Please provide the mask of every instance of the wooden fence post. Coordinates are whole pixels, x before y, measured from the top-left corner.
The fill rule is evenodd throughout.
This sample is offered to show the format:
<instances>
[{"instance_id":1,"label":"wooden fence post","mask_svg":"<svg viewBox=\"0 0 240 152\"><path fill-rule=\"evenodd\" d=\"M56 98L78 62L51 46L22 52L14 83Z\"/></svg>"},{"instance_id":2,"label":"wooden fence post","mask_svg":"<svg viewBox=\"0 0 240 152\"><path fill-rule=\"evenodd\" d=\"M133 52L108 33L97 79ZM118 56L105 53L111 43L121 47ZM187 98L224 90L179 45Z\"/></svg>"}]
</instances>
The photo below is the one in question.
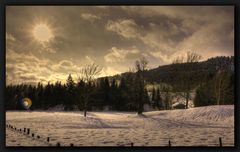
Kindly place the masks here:
<instances>
[{"instance_id":1,"label":"wooden fence post","mask_svg":"<svg viewBox=\"0 0 240 152\"><path fill-rule=\"evenodd\" d=\"M169 139L168 144L170 148L171 146L171 141Z\"/></svg>"},{"instance_id":2,"label":"wooden fence post","mask_svg":"<svg viewBox=\"0 0 240 152\"><path fill-rule=\"evenodd\" d=\"M222 147L222 140L220 136L219 139L219 146Z\"/></svg>"},{"instance_id":3,"label":"wooden fence post","mask_svg":"<svg viewBox=\"0 0 240 152\"><path fill-rule=\"evenodd\" d=\"M60 147L60 143L58 141L57 146Z\"/></svg>"}]
</instances>

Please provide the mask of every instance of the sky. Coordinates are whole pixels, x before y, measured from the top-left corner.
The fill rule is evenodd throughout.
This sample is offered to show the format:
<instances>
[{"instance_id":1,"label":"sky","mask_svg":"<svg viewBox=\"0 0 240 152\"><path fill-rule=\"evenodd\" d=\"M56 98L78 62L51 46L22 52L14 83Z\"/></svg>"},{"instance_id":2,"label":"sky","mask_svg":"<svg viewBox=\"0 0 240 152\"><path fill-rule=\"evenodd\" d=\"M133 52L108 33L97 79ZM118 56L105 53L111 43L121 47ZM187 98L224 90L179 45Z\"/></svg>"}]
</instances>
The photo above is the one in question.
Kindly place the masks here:
<instances>
[{"instance_id":1,"label":"sky","mask_svg":"<svg viewBox=\"0 0 240 152\"><path fill-rule=\"evenodd\" d=\"M234 56L234 6L6 6L6 78L7 84L31 83L36 84L38 81L43 83L61 81L64 83L70 73L76 81L81 68L89 64L95 63L101 67L103 72L98 76L107 76L129 71L134 65L135 61L143 56L149 61L148 68L155 68L161 65L171 64L174 59L179 56L183 56L189 51L194 52L202 56L202 60L217 56Z\"/></svg>"}]
</instances>

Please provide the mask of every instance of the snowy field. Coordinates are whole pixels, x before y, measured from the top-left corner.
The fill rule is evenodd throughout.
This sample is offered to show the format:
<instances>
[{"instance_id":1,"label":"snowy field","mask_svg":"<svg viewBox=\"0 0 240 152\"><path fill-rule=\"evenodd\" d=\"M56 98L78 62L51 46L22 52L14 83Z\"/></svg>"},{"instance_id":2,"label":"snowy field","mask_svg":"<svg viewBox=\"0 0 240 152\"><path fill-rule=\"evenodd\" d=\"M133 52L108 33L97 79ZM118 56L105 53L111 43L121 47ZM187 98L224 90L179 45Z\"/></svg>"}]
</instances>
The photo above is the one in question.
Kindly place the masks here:
<instances>
[{"instance_id":1,"label":"snowy field","mask_svg":"<svg viewBox=\"0 0 240 152\"><path fill-rule=\"evenodd\" d=\"M145 112L142 116L138 116L136 113L124 112L88 112L87 118L83 117L83 112L24 112L10 111L6 112L6 124L11 124L19 129L30 128L33 133L40 136L40 139L34 138L9 128L6 128L6 146L55 146L59 142L63 146L70 146L71 142L75 146L130 146L132 142L136 146L168 146L168 141L171 140L171 146L219 146L219 137L223 138L222 139L223 146L234 146L234 105L228 105L226 106L213 106L194 108L183 110L161 111ZM46 137L50 137L50 143L46 142Z\"/></svg>"}]
</instances>

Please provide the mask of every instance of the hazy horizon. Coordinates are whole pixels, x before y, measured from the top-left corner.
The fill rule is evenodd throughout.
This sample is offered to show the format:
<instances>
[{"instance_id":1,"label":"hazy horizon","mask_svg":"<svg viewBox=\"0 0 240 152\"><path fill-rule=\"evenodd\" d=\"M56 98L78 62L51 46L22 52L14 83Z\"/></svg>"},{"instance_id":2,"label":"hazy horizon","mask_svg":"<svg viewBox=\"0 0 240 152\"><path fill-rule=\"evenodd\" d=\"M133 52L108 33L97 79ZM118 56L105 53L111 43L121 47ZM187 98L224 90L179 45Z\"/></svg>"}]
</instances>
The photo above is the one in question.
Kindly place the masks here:
<instances>
[{"instance_id":1,"label":"hazy horizon","mask_svg":"<svg viewBox=\"0 0 240 152\"><path fill-rule=\"evenodd\" d=\"M126 72L134 65L134 61L143 56L149 60L149 67L153 68L171 63L173 59L189 51L193 51L199 54L206 60L209 58L219 56L234 56L234 6L6 6L6 78L7 84L30 83L42 82L43 83L60 81L64 82L69 74L76 76L82 66L94 62L104 68L101 76L108 76Z\"/></svg>"}]
</instances>

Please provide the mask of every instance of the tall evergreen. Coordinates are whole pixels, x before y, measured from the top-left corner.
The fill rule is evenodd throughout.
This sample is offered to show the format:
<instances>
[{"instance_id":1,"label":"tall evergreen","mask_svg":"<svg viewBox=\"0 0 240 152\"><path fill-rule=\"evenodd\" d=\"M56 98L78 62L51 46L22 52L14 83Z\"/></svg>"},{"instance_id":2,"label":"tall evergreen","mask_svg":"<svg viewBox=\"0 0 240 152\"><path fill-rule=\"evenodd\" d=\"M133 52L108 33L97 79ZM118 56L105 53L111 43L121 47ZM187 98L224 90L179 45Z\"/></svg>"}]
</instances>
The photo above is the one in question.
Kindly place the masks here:
<instances>
[{"instance_id":1,"label":"tall evergreen","mask_svg":"<svg viewBox=\"0 0 240 152\"><path fill-rule=\"evenodd\" d=\"M111 83L109 95L109 104L114 110L118 110L119 106L120 102L119 104L118 93L117 83L115 79L113 79Z\"/></svg>"},{"instance_id":2,"label":"tall evergreen","mask_svg":"<svg viewBox=\"0 0 240 152\"><path fill-rule=\"evenodd\" d=\"M131 93L132 92L128 92L130 91L130 87L129 89L126 83L126 81L124 77L122 77L120 81L119 88L119 105L118 109L122 111L127 111L131 109L129 105L129 104L131 101L130 102L130 97L129 97Z\"/></svg>"},{"instance_id":3,"label":"tall evergreen","mask_svg":"<svg viewBox=\"0 0 240 152\"><path fill-rule=\"evenodd\" d=\"M152 89L152 95L151 99L153 106L153 108L156 108L157 107L156 100L156 91L154 87Z\"/></svg>"},{"instance_id":4,"label":"tall evergreen","mask_svg":"<svg viewBox=\"0 0 240 152\"><path fill-rule=\"evenodd\" d=\"M104 82L102 87L103 91L103 99L104 103L103 103L105 106L110 104L109 98L109 94L110 86L108 77L106 77L105 79L104 77Z\"/></svg>"},{"instance_id":5,"label":"tall evergreen","mask_svg":"<svg viewBox=\"0 0 240 152\"><path fill-rule=\"evenodd\" d=\"M76 90L76 104L79 110L83 110L84 108L84 93L86 84L85 83L83 80L81 80L77 83Z\"/></svg>"},{"instance_id":6,"label":"tall evergreen","mask_svg":"<svg viewBox=\"0 0 240 152\"><path fill-rule=\"evenodd\" d=\"M66 82L67 95L67 99L65 103L65 109L67 110L71 110L73 109L73 105L76 99L75 96L76 98L75 94L76 94L75 90L76 92L75 88L75 84L71 75L70 73L69 75Z\"/></svg>"},{"instance_id":7,"label":"tall evergreen","mask_svg":"<svg viewBox=\"0 0 240 152\"><path fill-rule=\"evenodd\" d=\"M161 109L163 109L163 105L162 98L161 96L159 86L156 92L158 93L156 93L156 97L155 104L156 108L160 110Z\"/></svg>"}]
</instances>

